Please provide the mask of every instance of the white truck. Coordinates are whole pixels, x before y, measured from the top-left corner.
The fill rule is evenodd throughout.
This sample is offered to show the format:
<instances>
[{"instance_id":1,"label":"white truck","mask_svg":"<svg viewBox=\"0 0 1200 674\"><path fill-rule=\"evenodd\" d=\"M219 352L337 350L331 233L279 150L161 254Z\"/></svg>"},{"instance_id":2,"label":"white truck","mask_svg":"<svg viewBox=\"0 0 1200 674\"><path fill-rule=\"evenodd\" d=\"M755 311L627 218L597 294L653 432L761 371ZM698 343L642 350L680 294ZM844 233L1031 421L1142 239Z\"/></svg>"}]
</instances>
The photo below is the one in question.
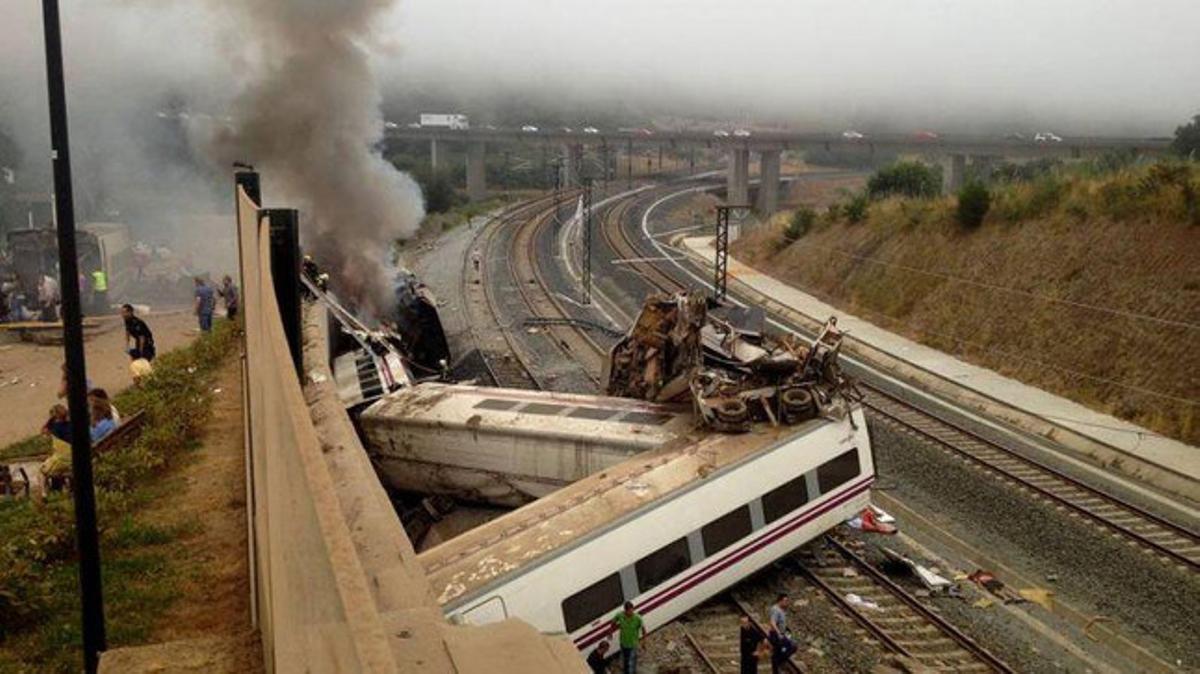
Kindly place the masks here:
<instances>
[{"instance_id":1,"label":"white truck","mask_svg":"<svg viewBox=\"0 0 1200 674\"><path fill-rule=\"evenodd\" d=\"M441 114L421 113L419 122L421 127L438 127L447 128L455 130L465 130L469 129L469 124L467 116L463 114Z\"/></svg>"}]
</instances>

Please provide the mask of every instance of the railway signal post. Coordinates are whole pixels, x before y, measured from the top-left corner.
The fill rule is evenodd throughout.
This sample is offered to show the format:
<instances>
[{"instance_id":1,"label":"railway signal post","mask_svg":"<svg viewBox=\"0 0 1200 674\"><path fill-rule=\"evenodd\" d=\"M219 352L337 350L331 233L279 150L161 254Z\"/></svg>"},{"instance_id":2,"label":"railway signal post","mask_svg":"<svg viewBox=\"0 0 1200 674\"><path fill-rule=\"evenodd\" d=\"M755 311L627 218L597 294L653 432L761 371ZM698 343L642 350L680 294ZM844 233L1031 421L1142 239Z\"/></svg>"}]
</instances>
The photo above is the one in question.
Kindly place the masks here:
<instances>
[{"instance_id":1,"label":"railway signal post","mask_svg":"<svg viewBox=\"0 0 1200 674\"><path fill-rule=\"evenodd\" d=\"M727 276L730 212L735 211L743 211L751 207L745 205L722 205L717 207L717 217L716 221L713 293L716 300L721 301L725 299L727 294Z\"/></svg>"},{"instance_id":2,"label":"railway signal post","mask_svg":"<svg viewBox=\"0 0 1200 674\"><path fill-rule=\"evenodd\" d=\"M592 182L589 178L585 183L583 191L582 218L581 226L583 234L582 274L583 280L583 302L586 306L591 304L591 268L592 246Z\"/></svg>"}]
</instances>

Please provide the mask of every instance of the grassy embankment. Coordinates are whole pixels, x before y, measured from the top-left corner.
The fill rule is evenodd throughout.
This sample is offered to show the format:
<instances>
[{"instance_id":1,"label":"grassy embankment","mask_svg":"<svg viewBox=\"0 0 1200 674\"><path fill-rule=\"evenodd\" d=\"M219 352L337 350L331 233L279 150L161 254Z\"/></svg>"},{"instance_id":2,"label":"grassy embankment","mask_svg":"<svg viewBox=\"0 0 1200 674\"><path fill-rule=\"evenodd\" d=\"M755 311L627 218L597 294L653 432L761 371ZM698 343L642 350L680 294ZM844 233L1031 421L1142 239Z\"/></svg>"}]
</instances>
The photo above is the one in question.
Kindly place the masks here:
<instances>
[{"instance_id":1,"label":"grassy embankment","mask_svg":"<svg viewBox=\"0 0 1200 674\"><path fill-rule=\"evenodd\" d=\"M167 494L163 481L195 447L203 426L211 415L212 383L219 368L237 351L235 327L223 320L212 333L183 348L164 354L156 361L155 374L141 386L118 393L115 403L125 416L145 410L148 420L138 441L96 458L95 465L109 647L145 643L158 620L178 597L179 582L189 574L203 574L196 560L186 560L167 554L168 547L201 525L195 522L165 526L148 522L142 512ZM41 503L25 499L0 501L0 672L78 672L80 635L77 569L72 501L68 494L54 494ZM15 455L25 455L35 443L27 438Z\"/></svg>"},{"instance_id":2,"label":"grassy embankment","mask_svg":"<svg viewBox=\"0 0 1200 674\"><path fill-rule=\"evenodd\" d=\"M847 217L848 194L841 205L819 212L806 231L792 241L783 235L792 214L782 212L767 225L735 243L735 255L757 268L769 270L808 292L884 327L965 359L1189 443L1200 444L1200 328L1200 167L1172 162L1105 170L1093 164L1060 167L1031 178L992 185L990 209L978 228L964 228L956 219L956 197L890 198L869 202L863 219Z\"/></svg>"}]
</instances>

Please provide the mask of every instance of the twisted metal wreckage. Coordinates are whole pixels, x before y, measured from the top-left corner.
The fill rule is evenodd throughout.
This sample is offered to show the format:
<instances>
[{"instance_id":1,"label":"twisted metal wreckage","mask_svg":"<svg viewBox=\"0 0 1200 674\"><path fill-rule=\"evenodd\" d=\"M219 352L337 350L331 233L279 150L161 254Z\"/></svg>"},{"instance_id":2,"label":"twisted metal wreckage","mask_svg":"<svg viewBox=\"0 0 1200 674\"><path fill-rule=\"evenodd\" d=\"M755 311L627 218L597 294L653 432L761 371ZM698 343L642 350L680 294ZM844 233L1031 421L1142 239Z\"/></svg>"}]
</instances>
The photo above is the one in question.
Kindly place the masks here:
<instances>
[{"instance_id":1,"label":"twisted metal wreckage","mask_svg":"<svg viewBox=\"0 0 1200 674\"><path fill-rule=\"evenodd\" d=\"M606 394L662 402L691 400L698 417L708 428L723 432L747 432L754 421L793 425L818 416L839 420L847 416L850 401L861 398L852 382L842 373L838 361L842 337L832 316L815 339L807 345L791 333L777 338L764 334L765 313L757 307L737 308L712 304L702 293L686 292L673 295L655 294L647 298L629 333L611 349Z\"/></svg>"}]
</instances>

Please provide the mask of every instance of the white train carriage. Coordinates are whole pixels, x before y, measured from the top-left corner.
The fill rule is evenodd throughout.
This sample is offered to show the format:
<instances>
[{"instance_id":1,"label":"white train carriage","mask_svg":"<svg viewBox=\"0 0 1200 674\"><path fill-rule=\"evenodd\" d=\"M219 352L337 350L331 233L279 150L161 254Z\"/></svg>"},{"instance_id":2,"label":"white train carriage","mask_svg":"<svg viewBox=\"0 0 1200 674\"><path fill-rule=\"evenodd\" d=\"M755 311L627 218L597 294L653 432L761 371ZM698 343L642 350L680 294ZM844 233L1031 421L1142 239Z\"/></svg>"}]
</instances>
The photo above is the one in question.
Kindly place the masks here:
<instances>
[{"instance_id":1,"label":"white train carriage","mask_svg":"<svg viewBox=\"0 0 1200 674\"><path fill-rule=\"evenodd\" d=\"M359 419L367 449L384 481L392 488L427 493L437 493L473 501L515 507L544 496L582 478L694 432L695 423L689 408L620 398L445 384L429 382L391 392L362 412Z\"/></svg>"},{"instance_id":2,"label":"white train carriage","mask_svg":"<svg viewBox=\"0 0 1200 674\"><path fill-rule=\"evenodd\" d=\"M868 503L868 491L875 474L864 414L857 408L841 421L818 419L793 427L759 428L742 435L710 435L695 443L678 442L648 452L486 524L419 555L445 613L452 620L480 624L515 616L526 620L544 633L567 634L583 652L612 635L611 618L625 601L633 601L651 631L861 511Z\"/></svg>"}]
</instances>

